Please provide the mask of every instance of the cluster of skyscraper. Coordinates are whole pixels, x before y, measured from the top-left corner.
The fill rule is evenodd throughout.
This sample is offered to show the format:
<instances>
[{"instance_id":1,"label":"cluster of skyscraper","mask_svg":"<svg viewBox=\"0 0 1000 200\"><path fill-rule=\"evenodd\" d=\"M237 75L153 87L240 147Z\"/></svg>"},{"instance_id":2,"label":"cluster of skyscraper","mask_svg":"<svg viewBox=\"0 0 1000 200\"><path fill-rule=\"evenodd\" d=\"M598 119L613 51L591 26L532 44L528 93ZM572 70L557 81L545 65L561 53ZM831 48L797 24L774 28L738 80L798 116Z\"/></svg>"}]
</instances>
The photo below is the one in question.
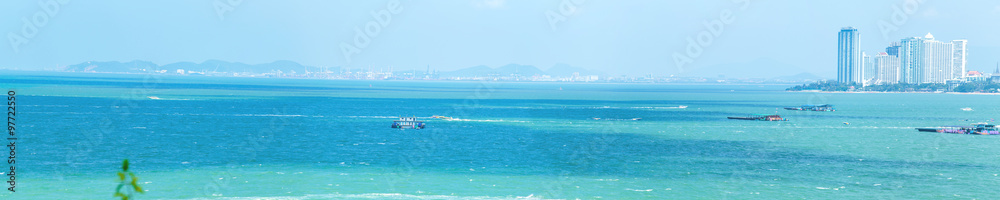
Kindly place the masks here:
<instances>
[{"instance_id":1,"label":"cluster of skyscraper","mask_svg":"<svg viewBox=\"0 0 1000 200\"><path fill-rule=\"evenodd\" d=\"M839 33L838 56L838 82L845 83L855 83L865 85L905 83L913 84L928 83L945 83L950 80L960 81L965 80L967 60L967 40L954 40L947 42L937 40L929 33L923 37L916 37L904 38L899 42L895 42L889 45L884 52L880 52L873 55L868 55L860 50L860 35L857 29L852 27L844 27Z\"/></svg>"}]
</instances>

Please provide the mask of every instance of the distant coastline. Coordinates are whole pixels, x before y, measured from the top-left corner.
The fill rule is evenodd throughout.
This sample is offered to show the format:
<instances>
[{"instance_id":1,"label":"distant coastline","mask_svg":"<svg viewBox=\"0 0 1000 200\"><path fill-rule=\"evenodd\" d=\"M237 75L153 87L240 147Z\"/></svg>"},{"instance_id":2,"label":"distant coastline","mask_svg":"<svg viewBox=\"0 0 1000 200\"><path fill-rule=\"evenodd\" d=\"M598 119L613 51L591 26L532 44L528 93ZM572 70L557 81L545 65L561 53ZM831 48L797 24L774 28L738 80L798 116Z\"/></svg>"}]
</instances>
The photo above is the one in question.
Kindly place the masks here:
<instances>
[{"instance_id":1,"label":"distant coastline","mask_svg":"<svg viewBox=\"0 0 1000 200\"><path fill-rule=\"evenodd\" d=\"M907 83L872 85L863 85L852 83L843 83L827 81L818 82L794 86L786 89L786 91L793 92L813 92L836 93L950 93L973 94L1000 94L1000 82L986 81L965 82L944 84L944 83L905 84Z\"/></svg>"},{"instance_id":2,"label":"distant coastline","mask_svg":"<svg viewBox=\"0 0 1000 200\"><path fill-rule=\"evenodd\" d=\"M1000 92L989 93L979 92L928 92L920 91L906 92L902 92L888 91L890 92L882 91L818 91L814 90L792 91L786 91L787 92L791 92L814 93L829 93L852 94L880 94L903 93L913 93L936 94L952 94L975 95L1000 95Z\"/></svg>"},{"instance_id":3,"label":"distant coastline","mask_svg":"<svg viewBox=\"0 0 1000 200\"><path fill-rule=\"evenodd\" d=\"M425 81L479 81L502 82L551 82L574 83L664 83L697 84L716 84L789 85L806 83L818 80L812 74L804 73L798 75L770 78L734 78L730 77L664 76L630 76L626 75L610 76L602 73L569 66L555 66L546 70L541 70L533 66L511 64L496 68L479 66L448 72L440 72L436 70L390 70L368 68L364 69L335 67L321 68L299 65L289 61L255 65L250 65L239 63L225 63L221 61L214 61L201 64L184 63L161 66L145 61L122 62L90 62L53 69L36 70L8 69L0 69L10 71L91 74L125 74L202 77L234 77L257 78L347 80L402 80ZM176 68L182 65L192 65L185 68Z\"/></svg>"}]
</instances>

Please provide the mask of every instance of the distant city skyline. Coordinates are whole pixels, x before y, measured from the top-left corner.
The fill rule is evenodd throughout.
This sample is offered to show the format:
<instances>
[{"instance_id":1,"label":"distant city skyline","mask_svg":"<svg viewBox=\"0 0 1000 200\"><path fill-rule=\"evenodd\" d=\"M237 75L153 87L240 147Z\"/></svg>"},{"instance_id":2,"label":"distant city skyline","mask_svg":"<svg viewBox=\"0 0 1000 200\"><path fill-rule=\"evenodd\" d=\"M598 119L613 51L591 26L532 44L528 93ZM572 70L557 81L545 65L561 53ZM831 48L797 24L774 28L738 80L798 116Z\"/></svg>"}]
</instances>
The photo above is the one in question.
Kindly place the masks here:
<instances>
[{"instance_id":1,"label":"distant city skyline","mask_svg":"<svg viewBox=\"0 0 1000 200\"><path fill-rule=\"evenodd\" d=\"M546 67L564 64L619 75L643 76L647 75L714 76L762 78L808 73L832 79L837 78L836 44L830 30L850 25L863 31L860 50L880 49L901 38L932 33L941 38L968 39L967 70L990 71L1000 59L1000 27L983 25L987 22L1000 20L1000 2L990 1L941 2L937 1L780 1L581 1L565 0L543 1L508 0L406 1L258 1L192 0L135 2L40 0L0 2L0 31L6 38L0 46L0 68L41 69L92 61L118 61L147 60L161 65L178 62L201 62L212 59L253 64L289 60L311 66L356 68L371 66L421 70L428 66L445 71L483 65L496 67L513 63ZM673 55L682 55L691 60L678 62Z\"/></svg>"},{"instance_id":2,"label":"distant city skyline","mask_svg":"<svg viewBox=\"0 0 1000 200\"><path fill-rule=\"evenodd\" d=\"M968 40L963 39L947 41L937 40L930 32L922 37L906 37L897 42L890 43L884 52L877 51L873 56L857 47L862 43L859 30L852 27L845 27L840 30L838 37L838 76L837 81L841 83L852 83L864 85L890 84L901 83L915 84L930 83L967 82Z\"/></svg>"}]
</instances>

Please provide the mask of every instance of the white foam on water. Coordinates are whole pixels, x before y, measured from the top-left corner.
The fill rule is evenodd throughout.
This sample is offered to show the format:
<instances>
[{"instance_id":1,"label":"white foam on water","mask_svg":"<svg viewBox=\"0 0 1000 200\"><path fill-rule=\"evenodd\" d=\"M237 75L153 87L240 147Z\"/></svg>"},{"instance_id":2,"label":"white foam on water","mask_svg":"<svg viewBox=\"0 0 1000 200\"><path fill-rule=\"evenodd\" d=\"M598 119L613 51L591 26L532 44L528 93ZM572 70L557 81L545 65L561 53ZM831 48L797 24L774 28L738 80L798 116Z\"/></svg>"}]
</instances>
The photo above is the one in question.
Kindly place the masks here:
<instances>
[{"instance_id":1,"label":"white foam on water","mask_svg":"<svg viewBox=\"0 0 1000 200\"><path fill-rule=\"evenodd\" d=\"M368 193L364 194L313 194L301 196L283 196L261 197L224 197L202 198L191 198L187 200L200 200L204 199L223 200L301 200L324 199L461 199L484 200L520 199L542 199L532 195L524 196L498 197L480 196L461 196L439 195L418 195L394 193Z\"/></svg>"},{"instance_id":2,"label":"white foam on water","mask_svg":"<svg viewBox=\"0 0 1000 200\"><path fill-rule=\"evenodd\" d=\"M354 118L375 118L386 119L395 118L399 118L399 116L341 116L339 117Z\"/></svg>"},{"instance_id":3,"label":"white foam on water","mask_svg":"<svg viewBox=\"0 0 1000 200\"><path fill-rule=\"evenodd\" d=\"M304 117L304 115L290 115L272 114L235 114L231 116L244 116L263 117Z\"/></svg>"},{"instance_id":4,"label":"white foam on water","mask_svg":"<svg viewBox=\"0 0 1000 200\"><path fill-rule=\"evenodd\" d=\"M477 122L507 122L522 123L526 123L529 121L510 120L502 120L504 119L494 120L488 119L484 120L468 119L463 119L453 118L451 119L444 119L447 121L458 121Z\"/></svg>"}]
</instances>

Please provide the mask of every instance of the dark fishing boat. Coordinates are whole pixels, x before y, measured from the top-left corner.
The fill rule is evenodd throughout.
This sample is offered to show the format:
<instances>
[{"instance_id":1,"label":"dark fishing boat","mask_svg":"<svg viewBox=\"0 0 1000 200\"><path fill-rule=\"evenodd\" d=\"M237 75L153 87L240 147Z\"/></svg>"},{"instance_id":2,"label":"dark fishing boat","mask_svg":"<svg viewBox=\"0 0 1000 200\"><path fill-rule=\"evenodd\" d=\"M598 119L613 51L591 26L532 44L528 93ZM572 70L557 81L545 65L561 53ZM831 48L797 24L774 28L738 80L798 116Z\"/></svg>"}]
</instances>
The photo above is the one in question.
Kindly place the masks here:
<instances>
[{"instance_id":1,"label":"dark fishing boat","mask_svg":"<svg viewBox=\"0 0 1000 200\"><path fill-rule=\"evenodd\" d=\"M770 114L752 114L745 117L728 117L728 119L746 120L767 121L787 121L787 119L785 119L778 115Z\"/></svg>"},{"instance_id":2,"label":"dark fishing boat","mask_svg":"<svg viewBox=\"0 0 1000 200\"><path fill-rule=\"evenodd\" d=\"M1000 130L995 125L984 123L977 123L970 126L945 126L934 128L917 128L918 131L923 132L953 133L956 134L966 134L989 135L1000 135Z\"/></svg>"},{"instance_id":3,"label":"dark fishing boat","mask_svg":"<svg viewBox=\"0 0 1000 200\"><path fill-rule=\"evenodd\" d=\"M799 107L786 107L783 109L789 110L810 111L836 111L833 107L833 105L827 104L822 104L820 105L803 105Z\"/></svg>"}]
</instances>

